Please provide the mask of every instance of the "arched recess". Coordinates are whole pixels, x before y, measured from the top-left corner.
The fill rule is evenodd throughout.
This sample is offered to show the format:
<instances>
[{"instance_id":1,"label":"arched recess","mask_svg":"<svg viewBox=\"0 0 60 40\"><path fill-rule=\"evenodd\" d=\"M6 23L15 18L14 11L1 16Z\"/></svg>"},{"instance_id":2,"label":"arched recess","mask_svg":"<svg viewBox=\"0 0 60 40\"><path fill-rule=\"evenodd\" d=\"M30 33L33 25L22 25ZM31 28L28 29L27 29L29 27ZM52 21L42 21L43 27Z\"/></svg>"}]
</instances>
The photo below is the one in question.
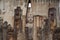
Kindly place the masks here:
<instances>
[{"instance_id":1,"label":"arched recess","mask_svg":"<svg viewBox=\"0 0 60 40\"><path fill-rule=\"evenodd\" d=\"M54 30L56 26L56 8L52 7L54 8L49 8L48 13L48 18L50 25L49 23L49 28L50 26L51 30Z\"/></svg>"}]
</instances>

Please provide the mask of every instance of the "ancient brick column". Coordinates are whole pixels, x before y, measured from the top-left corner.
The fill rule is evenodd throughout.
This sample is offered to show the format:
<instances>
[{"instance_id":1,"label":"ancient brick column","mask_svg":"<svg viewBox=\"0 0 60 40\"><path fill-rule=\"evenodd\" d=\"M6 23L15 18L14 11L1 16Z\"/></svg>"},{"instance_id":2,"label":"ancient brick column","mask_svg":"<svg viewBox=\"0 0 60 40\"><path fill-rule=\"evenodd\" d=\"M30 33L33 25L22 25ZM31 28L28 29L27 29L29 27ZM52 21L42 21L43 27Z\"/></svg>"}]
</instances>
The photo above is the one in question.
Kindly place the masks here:
<instances>
[{"instance_id":1,"label":"ancient brick column","mask_svg":"<svg viewBox=\"0 0 60 40\"><path fill-rule=\"evenodd\" d=\"M3 40L3 30L2 29L3 19L0 18L0 40Z\"/></svg>"},{"instance_id":2,"label":"ancient brick column","mask_svg":"<svg viewBox=\"0 0 60 40\"><path fill-rule=\"evenodd\" d=\"M52 7L53 8L49 8L48 13L48 22L49 22L48 26L50 30L49 36L49 40L53 40L52 36L53 38L53 32L57 26L56 21L56 8Z\"/></svg>"},{"instance_id":3,"label":"ancient brick column","mask_svg":"<svg viewBox=\"0 0 60 40\"><path fill-rule=\"evenodd\" d=\"M22 33L22 20L21 19L22 11L21 7L17 7L15 10L14 19L14 37L15 39L13 40L17 40L17 34L19 30L19 33Z\"/></svg>"},{"instance_id":4,"label":"ancient brick column","mask_svg":"<svg viewBox=\"0 0 60 40\"><path fill-rule=\"evenodd\" d=\"M7 32L8 24L6 20L3 24L3 40L7 40Z\"/></svg>"},{"instance_id":5,"label":"ancient brick column","mask_svg":"<svg viewBox=\"0 0 60 40\"><path fill-rule=\"evenodd\" d=\"M3 35L2 29L2 25L0 25L0 40L4 39L3 38L3 36L2 33Z\"/></svg>"},{"instance_id":6,"label":"ancient brick column","mask_svg":"<svg viewBox=\"0 0 60 40\"><path fill-rule=\"evenodd\" d=\"M38 24L40 24L39 21L39 16L34 16L34 29L33 36L33 40L38 40L37 35L37 29L40 25Z\"/></svg>"},{"instance_id":7,"label":"ancient brick column","mask_svg":"<svg viewBox=\"0 0 60 40\"><path fill-rule=\"evenodd\" d=\"M25 32L26 22L26 16L24 15L22 15L22 21L23 33Z\"/></svg>"},{"instance_id":8,"label":"ancient brick column","mask_svg":"<svg viewBox=\"0 0 60 40\"><path fill-rule=\"evenodd\" d=\"M21 23L22 22L20 25L21 26L22 26L22 32L20 32L21 29L18 30L17 40L25 40L25 33L26 21L26 16L24 15L22 15ZM22 25L21 25L21 24L22 24Z\"/></svg>"},{"instance_id":9,"label":"ancient brick column","mask_svg":"<svg viewBox=\"0 0 60 40\"><path fill-rule=\"evenodd\" d=\"M14 33L13 34L14 30L9 23L8 28L8 33L7 31L8 35L7 33L8 37L7 36L8 40L14 40L14 35L13 37Z\"/></svg>"},{"instance_id":10,"label":"ancient brick column","mask_svg":"<svg viewBox=\"0 0 60 40\"><path fill-rule=\"evenodd\" d=\"M46 19L46 17L40 15L36 15L35 17L34 15L34 29L33 36L33 40L42 40L42 36L44 38L43 34L45 34L43 32L44 24L45 26L44 19Z\"/></svg>"}]
</instances>

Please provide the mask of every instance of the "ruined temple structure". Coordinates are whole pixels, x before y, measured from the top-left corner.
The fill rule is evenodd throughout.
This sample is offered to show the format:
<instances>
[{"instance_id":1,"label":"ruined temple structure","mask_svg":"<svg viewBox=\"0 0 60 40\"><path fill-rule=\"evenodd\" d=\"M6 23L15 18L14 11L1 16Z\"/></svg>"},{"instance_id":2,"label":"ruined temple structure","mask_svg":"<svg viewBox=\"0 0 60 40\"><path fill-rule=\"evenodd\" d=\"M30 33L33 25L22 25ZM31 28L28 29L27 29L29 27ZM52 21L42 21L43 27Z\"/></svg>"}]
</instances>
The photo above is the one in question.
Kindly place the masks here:
<instances>
[{"instance_id":1,"label":"ruined temple structure","mask_svg":"<svg viewBox=\"0 0 60 40\"><path fill-rule=\"evenodd\" d=\"M0 40L60 40L60 0L0 0Z\"/></svg>"}]
</instances>

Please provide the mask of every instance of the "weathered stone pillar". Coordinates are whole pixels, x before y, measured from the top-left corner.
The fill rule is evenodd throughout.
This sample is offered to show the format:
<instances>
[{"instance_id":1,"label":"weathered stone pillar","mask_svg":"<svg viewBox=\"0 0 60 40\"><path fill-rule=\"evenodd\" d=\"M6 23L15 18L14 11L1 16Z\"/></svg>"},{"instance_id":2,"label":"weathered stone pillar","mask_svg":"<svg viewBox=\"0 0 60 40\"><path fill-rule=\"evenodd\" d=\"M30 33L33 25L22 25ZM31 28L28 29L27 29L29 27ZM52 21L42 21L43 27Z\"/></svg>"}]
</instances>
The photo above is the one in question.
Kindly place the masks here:
<instances>
[{"instance_id":1,"label":"weathered stone pillar","mask_svg":"<svg viewBox=\"0 0 60 40\"><path fill-rule=\"evenodd\" d=\"M3 35L2 29L2 25L0 25L0 40L4 39L3 38L3 36L2 33Z\"/></svg>"},{"instance_id":2,"label":"weathered stone pillar","mask_svg":"<svg viewBox=\"0 0 60 40\"><path fill-rule=\"evenodd\" d=\"M29 38L28 27L25 27L25 37L26 39L24 40L29 40Z\"/></svg>"},{"instance_id":3,"label":"weathered stone pillar","mask_svg":"<svg viewBox=\"0 0 60 40\"><path fill-rule=\"evenodd\" d=\"M25 40L26 40L25 37L25 33L26 21L26 16L24 15L22 15L22 28L24 39Z\"/></svg>"},{"instance_id":4,"label":"weathered stone pillar","mask_svg":"<svg viewBox=\"0 0 60 40\"><path fill-rule=\"evenodd\" d=\"M3 24L3 40L7 40L7 33L8 29L7 31L8 25L6 24L8 24L6 20Z\"/></svg>"},{"instance_id":5,"label":"weathered stone pillar","mask_svg":"<svg viewBox=\"0 0 60 40\"><path fill-rule=\"evenodd\" d=\"M43 29L45 24L44 19L46 19L46 17L44 16L43 16L38 15L34 16L34 31L33 36L33 40L43 40L44 36L43 37L44 33L44 30Z\"/></svg>"},{"instance_id":6,"label":"weathered stone pillar","mask_svg":"<svg viewBox=\"0 0 60 40\"><path fill-rule=\"evenodd\" d=\"M53 38L53 32L57 26L56 19L56 8L52 7L53 8L49 8L48 13L48 28L49 26L48 30L50 29L50 31L48 31L48 37L50 38L47 40L53 40L52 36Z\"/></svg>"},{"instance_id":7,"label":"weathered stone pillar","mask_svg":"<svg viewBox=\"0 0 60 40\"><path fill-rule=\"evenodd\" d=\"M34 28L33 32L34 30L33 35L33 40L38 40L37 35L37 28L38 28L40 23L39 22L39 16L34 16Z\"/></svg>"},{"instance_id":8,"label":"weathered stone pillar","mask_svg":"<svg viewBox=\"0 0 60 40\"><path fill-rule=\"evenodd\" d=\"M14 40L17 40L17 35L20 33L22 33L22 20L21 19L22 11L21 7L17 7L15 10L14 19Z\"/></svg>"},{"instance_id":9,"label":"weathered stone pillar","mask_svg":"<svg viewBox=\"0 0 60 40\"><path fill-rule=\"evenodd\" d=\"M22 15L22 19L20 20L23 22L19 25L21 26L22 23L22 26L22 34L19 29L19 32L18 30L17 40L25 40L25 33L26 21L26 16L24 15Z\"/></svg>"},{"instance_id":10,"label":"weathered stone pillar","mask_svg":"<svg viewBox=\"0 0 60 40\"><path fill-rule=\"evenodd\" d=\"M24 15L22 15L22 21L23 33L25 33L26 21L26 16Z\"/></svg>"},{"instance_id":11,"label":"weathered stone pillar","mask_svg":"<svg viewBox=\"0 0 60 40\"><path fill-rule=\"evenodd\" d=\"M3 40L3 36L2 27L3 21L0 17L0 40Z\"/></svg>"},{"instance_id":12,"label":"weathered stone pillar","mask_svg":"<svg viewBox=\"0 0 60 40\"><path fill-rule=\"evenodd\" d=\"M7 33L8 37L7 36L8 39L6 40L14 40L14 35L13 37L14 33L13 34L14 31L10 24L8 26L8 33L7 31L8 35Z\"/></svg>"}]
</instances>

